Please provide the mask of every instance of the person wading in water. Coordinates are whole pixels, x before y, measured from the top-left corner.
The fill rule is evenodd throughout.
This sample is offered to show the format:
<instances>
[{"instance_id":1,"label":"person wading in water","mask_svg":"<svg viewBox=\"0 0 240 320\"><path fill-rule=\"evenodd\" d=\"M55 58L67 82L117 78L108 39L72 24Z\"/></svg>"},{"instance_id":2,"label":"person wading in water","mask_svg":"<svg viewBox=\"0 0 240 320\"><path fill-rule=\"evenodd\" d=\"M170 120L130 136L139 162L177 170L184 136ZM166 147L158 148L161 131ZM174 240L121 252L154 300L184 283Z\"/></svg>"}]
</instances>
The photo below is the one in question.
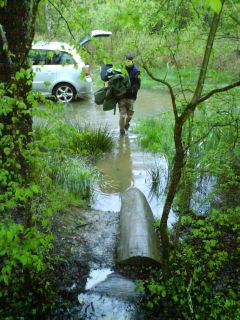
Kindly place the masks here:
<instances>
[{"instance_id":1,"label":"person wading in water","mask_svg":"<svg viewBox=\"0 0 240 320\"><path fill-rule=\"evenodd\" d=\"M120 135L124 135L128 129L130 125L130 122L134 113L134 104L137 98L137 94L139 89L141 85L140 72L137 66L134 62L135 55L131 54L127 54L125 58L125 67L128 73L129 78L130 82L130 86L123 95L119 96L118 97L118 104L120 116L119 122L120 130Z\"/></svg>"}]
</instances>

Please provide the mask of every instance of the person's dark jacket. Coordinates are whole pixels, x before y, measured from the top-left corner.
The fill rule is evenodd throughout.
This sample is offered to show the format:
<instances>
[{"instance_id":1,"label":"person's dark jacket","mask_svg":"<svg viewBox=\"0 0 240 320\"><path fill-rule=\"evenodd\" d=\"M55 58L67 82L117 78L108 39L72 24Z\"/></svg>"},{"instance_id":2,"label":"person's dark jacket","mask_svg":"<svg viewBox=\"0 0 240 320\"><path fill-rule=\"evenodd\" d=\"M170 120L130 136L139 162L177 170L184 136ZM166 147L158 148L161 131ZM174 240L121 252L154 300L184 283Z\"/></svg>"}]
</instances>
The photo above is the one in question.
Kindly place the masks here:
<instances>
[{"instance_id":1,"label":"person's dark jacket","mask_svg":"<svg viewBox=\"0 0 240 320\"><path fill-rule=\"evenodd\" d=\"M126 94L120 98L125 98L135 100L137 99L137 95L138 91L139 90L141 85L140 72L138 68L134 63L133 66L129 67L126 67L126 71L127 70L131 85L130 86L127 90Z\"/></svg>"}]
</instances>

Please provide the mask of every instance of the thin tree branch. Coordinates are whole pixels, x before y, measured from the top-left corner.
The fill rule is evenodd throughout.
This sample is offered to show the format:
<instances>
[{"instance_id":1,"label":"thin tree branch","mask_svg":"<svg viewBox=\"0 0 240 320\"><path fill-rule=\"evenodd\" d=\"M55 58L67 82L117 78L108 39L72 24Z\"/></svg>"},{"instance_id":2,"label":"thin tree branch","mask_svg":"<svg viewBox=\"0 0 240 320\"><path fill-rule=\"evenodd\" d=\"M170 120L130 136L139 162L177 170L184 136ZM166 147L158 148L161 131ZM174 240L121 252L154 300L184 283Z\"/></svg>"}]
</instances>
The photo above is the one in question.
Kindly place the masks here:
<instances>
[{"instance_id":1,"label":"thin tree branch","mask_svg":"<svg viewBox=\"0 0 240 320\"><path fill-rule=\"evenodd\" d=\"M176 102L175 95L172 86L167 82L166 81L155 77L149 69L144 63L143 66L143 67L149 76L154 80L163 84L168 87L168 91L169 90L172 102L173 110L175 118L176 119L178 119L178 116Z\"/></svg>"},{"instance_id":2,"label":"thin tree branch","mask_svg":"<svg viewBox=\"0 0 240 320\"><path fill-rule=\"evenodd\" d=\"M182 122L185 122L192 112L194 112L194 111L199 104L207 100L212 96L218 93L224 92L228 91L232 89L240 86L240 81L238 81L231 84L221 88L214 89L205 95L200 98L194 103L189 103L185 110L183 112L180 118Z\"/></svg>"},{"instance_id":3,"label":"thin tree branch","mask_svg":"<svg viewBox=\"0 0 240 320\"><path fill-rule=\"evenodd\" d=\"M54 8L59 14L62 19L63 19L67 26L69 32L74 41L76 41L75 37L74 37L73 33L72 33L68 23L66 19L63 15L61 11L60 11L58 7L54 6L56 5L51 2L53 1L48 0L48 1Z\"/></svg>"},{"instance_id":4,"label":"thin tree branch","mask_svg":"<svg viewBox=\"0 0 240 320\"><path fill-rule=\"evenodd\" d=\"M200 143L201 142L206 139L213 129L217 128L221 128L231 126L229 127L233 126L232 122L228 123L222 124L217 123L212 125L206 133L198 139L192 142L191 141L191 145ZM188 145L185 150L186 152L190 147L190 145ZM234 121L238 121L237 119Z\"/></svg>"},{"instance_id":5,"label":"thin tree branch","mask_svg":"<svg viewBox=\"0 0 240 320\"><path fill-rule=\"evenodd\" d=\"M224 87L215 89L211 91L207 94L206 95L201 97L197 102L197 105L208 99L215 94L228 91L232 89L240 86L240 80L238 81L237 81L231 84Z\"/></svg>"},{"instance_id":6,"label":"thin tree branch","mask_svg":"<svg viewBox=\"0 0 240 320\"><path fill-rule=\"evenodd\" d=\"M175 64L177 68L177 71L180 84L181 90L181 94L182 92L185 101L187 104L187 100L184 92L183 86L182 79L179 69L179 67L174 54L170 47L169 48L169 49L173 58Z\"/></svg>"},{"instance_id":7,"label":"thin tree branch","mask_svg":"<svg viewBox=\"0 0 240 320\"><path fill-rule=\"evenodd\" d=\"M218 13L214 13L213 19L211 25L205 49L204 56L202 63L197 85L191 102L194 103L198 100L202 93L206 77L208 66L210 60L210 56L211 54L214 41L218 27L223 6L225 0L223 0L221 10L219 14Z\"/></svg>"}]
</instances>

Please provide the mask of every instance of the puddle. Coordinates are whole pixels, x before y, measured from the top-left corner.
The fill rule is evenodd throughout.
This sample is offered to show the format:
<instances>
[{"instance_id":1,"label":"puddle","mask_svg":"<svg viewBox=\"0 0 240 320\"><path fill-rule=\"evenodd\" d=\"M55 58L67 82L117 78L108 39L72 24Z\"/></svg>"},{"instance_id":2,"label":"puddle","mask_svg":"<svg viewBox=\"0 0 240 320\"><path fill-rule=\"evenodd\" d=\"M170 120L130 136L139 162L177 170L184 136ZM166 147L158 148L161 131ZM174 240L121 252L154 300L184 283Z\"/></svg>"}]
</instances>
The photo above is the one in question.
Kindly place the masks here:
<instances>
[{"instance_id":1,"label":"puddle","mask_svg":"<svg viewBox=\"0 0 240 320\"><path fill-rule=\"evenodd\" d=\"M155 219L159 219L162 213L164 202L164 192L167 182L167 177L168 167L166 159L154 154L140 151L137 141L137 135L131 133L131 132L123 137L115 137L116 141L116 146L114 151L106 156L105 158L98 161L96 165L103 175L103 182L100 186L96 186L96 195L91 204L94 209L105 211L112 211L116 212L120 211L121 205L120 193L122 192L130 187L136 187L144 193L152 210ZM151 185L150 170L156 167L160 168L161 192L162 193L154 194L151 189ZM175 220L175 216L173 212L171 212L169 220L169 227Z\"/></svg>"},{"instance_id":2,"label":"puddle","mask_svg":"<svg viewBox=\"0 0 240 320\"><path fill-rule=\"evenodd\" d=\"M79 317L88 320L102 319L111 320L132 320L136 319L136 300L138 296L135 290L135 283L132 281L108 269L99 269L95 270L91 270L86 286L87 292L78 294L78 300L81 306L79 309Z\"/></svg>"},{"instance_id":3,"label":"puddle","mask_svg":"<svg viewBox=\"0 0 240 320\"><path fill-rule=\"evenodd\" d=\"M82 306L79 316L85 317L81 319L92 320L97 320L101 319L108 320L134 320L136 312L134 305L132 303L128 303L115 298L116 297L110 297L101 295L94 293L90 293L86 294L81 294L77 297L79 301Z\"/></svg>"},{"instance_id":4,"label":"puddle","mask_svg":"<svg viewBox=\"0 0 240 320\"><path fill-rule=\"evenodd\" d=\"M89 123L94 124L98 127L100 125L109 127L110 129L114 129L118 128L119 117L118 110L116 111L116 115L114 115L112 110L105 112L102 110L102 106L95 105L93 98L92 100L78 100L73 103L67 104L64 108L65 118L69 120L75 120ZM171 100L169 95L166 91L154 90L141 89L139 92L135 107L134 121L140 118L148 118L153 117L158 114L165 111L171 110Z\"/></svg>"}]
</instances>

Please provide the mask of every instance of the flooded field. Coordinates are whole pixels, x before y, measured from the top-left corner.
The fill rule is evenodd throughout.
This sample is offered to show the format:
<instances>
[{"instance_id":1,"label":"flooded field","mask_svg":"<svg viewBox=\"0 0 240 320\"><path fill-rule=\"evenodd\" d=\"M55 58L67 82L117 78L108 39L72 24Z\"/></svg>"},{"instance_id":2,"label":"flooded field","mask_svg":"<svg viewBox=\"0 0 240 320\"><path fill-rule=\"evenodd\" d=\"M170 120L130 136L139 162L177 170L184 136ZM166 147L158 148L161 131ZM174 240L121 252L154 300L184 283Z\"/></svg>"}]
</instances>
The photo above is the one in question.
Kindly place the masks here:
<instances>
[{"instance_id":1,"label":"flooded field","mask_svg":"<svg viewBox=\"0 0 240 320\"><path fill-rule=\"evenodd\" d=\"M133 131L138 120L153 117L164 111L170 110L170 99L167 94L159 91L140 90L138 99L136 103L135 112L128 134L120 136L118 123L119 119L118 110L114 116L113 111L103 112L102 107L94 104L93 100L79 101L64 106L64 116L66 120L75 120L96 126L108 126L114 140L114 149L95 163L102 175L101 183L95 186L94 196L90 204L89 213L86 209L84 221L87 227L82 228L81 233L73 237L80 240L72 249L75 256L79 255L80 259L85 259L90 271L86 281L85 290L79 292L78 299L80 304L77 319L86 319L91 320L100 319L125 320L146 319L140 316L142 312L138 310L138 296L135 290L135 282L118 273L115 267L115 251L118 241L119 213L121 206L121 193L131 187L136 187L144 194L151 208L155 219L160 219L164 202L164 191L167 181L168 164L165 157L154 154L141 150L138 142L139 136ZM150 172L156 166L160 169L161 191L158 195L152 192ZM67 218L63 224L73 225L77 214L72 214L72 218ZM169 227L174 222L175 218L172 212L169 221Z\"/></svg>"},{"instance_id":2,"label":"flooded field","mask_svg":"<svg viewBox=\"0 0 240 320\"><path fill-rule=\"evenodd\" d=\"M151 193L151 186L149 172L152 168L159 166L161 173L161 186L164 191L167 178L167 162L165 158L149 153L144 152L139 149L138 138L132 131L138 120L153 117L162 112L170 110L171 106L170 97L166 92L141 89L135 105L135 113L128 134L122 137L119 134L118 120L119 121L118 109L115 116L112 111L102 112L102 106L98 106L94 104L93 100L80 100L65 106L64 112L66 120L76 120L88 123L98 126L107 126L111 131L115 141L115 147L113 153L107 154L105 158L98 161L96 165L102 173L104 183L96 188L95 197L92 202L92 207L98 210L109 211L119 211L121 206L120 197L120 193L129 187L134 186L140 189L145 195L149 202L155 218L160 218L163 205L163 197L158 197Z\"/></svg>"}]
</instances>

